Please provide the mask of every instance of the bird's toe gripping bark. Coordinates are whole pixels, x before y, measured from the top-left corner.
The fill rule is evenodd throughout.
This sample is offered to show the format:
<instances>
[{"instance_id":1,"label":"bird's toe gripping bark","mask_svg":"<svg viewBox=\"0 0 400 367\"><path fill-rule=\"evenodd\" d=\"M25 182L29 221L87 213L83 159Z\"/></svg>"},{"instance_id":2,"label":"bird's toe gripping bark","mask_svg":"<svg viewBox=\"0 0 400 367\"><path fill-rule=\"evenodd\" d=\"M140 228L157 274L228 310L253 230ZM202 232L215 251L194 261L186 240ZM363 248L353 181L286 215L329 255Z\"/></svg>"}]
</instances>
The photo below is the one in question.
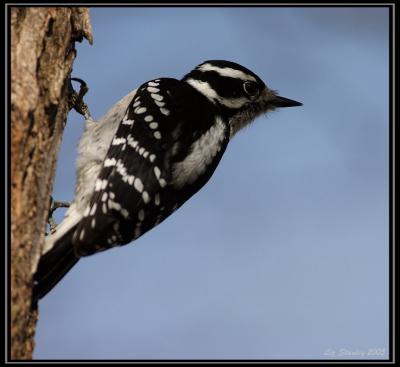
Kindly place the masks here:
<instances>
[{"instance_id":1,"label":"bird's toe gripping bark","mask_svg":"<svg viewBox=\"0 0 400 367\"><path fill-rule=\"evenodd\" d=\"M74 109L80 114L84 116L86 120L92 119L91 115L89 111L88 107L83 100L83 98L89 89L86 83L82 79L78 78L70 78L68 86L69 88L69 108ZM79 92L75 91L72 84L72 80L80 83L80 87Z\"/></svg>"},{"instance_id":2,"label":"bird's toe gripping bark","mask_svg":"<svg viewBox=\"0 0 400 367\"><path fill-rule=\"evenodd\" d=\"M48 223L50 228L50 233L54 233L56 230L57 224L54 219L53 216L54 211L62 207L67 207L67 209L70 205L70 202L66 202L54 201L53 197L51 195L50 198L51 202L48 219Z\"/></svg>"}]
</instances>

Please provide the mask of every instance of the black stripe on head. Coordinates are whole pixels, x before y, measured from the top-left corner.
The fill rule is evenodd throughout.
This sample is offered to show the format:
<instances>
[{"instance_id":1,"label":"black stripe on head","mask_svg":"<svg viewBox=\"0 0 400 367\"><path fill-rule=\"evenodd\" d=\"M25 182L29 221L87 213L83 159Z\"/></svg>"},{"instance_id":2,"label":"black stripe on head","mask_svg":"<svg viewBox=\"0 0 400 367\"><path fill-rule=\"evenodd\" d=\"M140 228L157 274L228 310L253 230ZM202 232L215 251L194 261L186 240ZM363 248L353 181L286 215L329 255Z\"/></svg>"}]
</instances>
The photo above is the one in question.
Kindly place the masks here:
<instances>
[{"instance_id":1,"label":"black stripe on head","mask_svg":"<svg viewBox=\"0 0 400 367\"><path fill-rule=\"evenodd\" d=\"M220 97L227 98L235 98L246 97L243 89L243 81L239 79L230 77L221 76L215 71L203 71L195 70L190 73L190 78L204 82L207 82L211 87Z\"/></svg>"},{"instance_id":2,"label":"black stripe on head","mask_svg":"<svg viewBox=\"0 0 400 367\"><path fill-rule=\"evenodd\" d=\"M223 99L228 100L242 99L246 100L249 96L244 89L244 83L247 82L255 83L257 89L261 92L265 87L265 83L255 74L248 69L236 63L220 60L209 60L199 65L182 79L186 81L190 79L203 83L207 83L212 90L218 96ZM212 92L210 92L208 97L212 97ZM206 94L205 91L205 85L203 93ZM215 100L217 98L211 98Z\"/></svg>"},{"instance_id":3,"label":"black stripe on head","mask_svg":"<svg viewBox=\"0 0 400 367\"><path fill-rule=\"evenodd\" d=\"M255 78L257 83L264 84L264 83L261 78L260 78L254 73L250 70L243 66L237 63L229 61L221 60L207 60L195 68L197 69L201 68L203 66L208 65L223 69L232 69L240 71L254 78L254 80Z\"/></svg>"}]
</instances>

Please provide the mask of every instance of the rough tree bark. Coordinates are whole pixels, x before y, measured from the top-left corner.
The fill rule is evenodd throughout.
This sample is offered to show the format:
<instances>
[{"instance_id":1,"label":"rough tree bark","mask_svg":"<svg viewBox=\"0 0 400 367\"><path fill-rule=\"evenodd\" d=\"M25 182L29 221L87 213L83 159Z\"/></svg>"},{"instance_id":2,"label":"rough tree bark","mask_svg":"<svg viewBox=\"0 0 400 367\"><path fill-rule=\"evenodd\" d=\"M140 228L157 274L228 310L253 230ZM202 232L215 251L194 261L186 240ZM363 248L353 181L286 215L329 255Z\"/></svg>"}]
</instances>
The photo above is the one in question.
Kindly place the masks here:
<instances>
[{"instance_id":1,"label":"rough tree bark","mask_svg":"<svg viewBox=\"0 0 400 367\"><path fill-rule=\"evenodd\" d=\"M83 36L92 44L91 26L88 8L58 7L49 8L29 7L11 7L9 13L11 28L11 196L11 247L10 258L11 272L10 276L11 292L11 336L10 355L12 360L22 360L31 359L34 346L34 337L38 311L31 309L32 269L36 267L41 247L43 243L57 156L64 126L68 112L68 100L67 83L76 54L74 46L76 41L82 41Z\"/></svg>"}]
</instances>

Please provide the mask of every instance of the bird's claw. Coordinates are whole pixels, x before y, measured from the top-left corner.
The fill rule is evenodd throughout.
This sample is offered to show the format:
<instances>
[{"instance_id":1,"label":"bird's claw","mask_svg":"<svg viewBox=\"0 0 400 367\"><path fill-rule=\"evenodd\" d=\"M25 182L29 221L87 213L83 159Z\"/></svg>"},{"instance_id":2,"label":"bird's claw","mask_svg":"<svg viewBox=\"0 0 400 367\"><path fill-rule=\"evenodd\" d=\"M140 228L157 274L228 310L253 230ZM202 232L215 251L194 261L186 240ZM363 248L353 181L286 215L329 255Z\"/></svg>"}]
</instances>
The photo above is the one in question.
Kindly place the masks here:
<instances>
[{"instance_id":1,"label":"bird's claw","mask_svg":"<svg viewBox=\"0 0 400 367\"><path fill-rule=\"evenodd\" d=\"M89 89L86 83L82 79L78 78L69 78L69 110L74 109L80 114L84 116L86 120L92 119L91 115L89 111L88 107L83 100L84 95L88 92ZM80 88L78 94L74 89L72 85L72 81L76 81L76 82L80 83Z\"/></svg>"},{"instance_id":2,"label":"bird's claw","mask_svg":"<svg viewBox=\"0 0 400 367\"><path fill-rule=\"evenodd\" d=\"M50 198L51 202L50 206L48 218L48 222L50 230L50 233L53 234L56 230L57 224L54 219L53 216L54 211L62 207L68 207L70 206L70 202L64 202L54 201L53 197L51 195Z\"/></svg>"}]
</instances>

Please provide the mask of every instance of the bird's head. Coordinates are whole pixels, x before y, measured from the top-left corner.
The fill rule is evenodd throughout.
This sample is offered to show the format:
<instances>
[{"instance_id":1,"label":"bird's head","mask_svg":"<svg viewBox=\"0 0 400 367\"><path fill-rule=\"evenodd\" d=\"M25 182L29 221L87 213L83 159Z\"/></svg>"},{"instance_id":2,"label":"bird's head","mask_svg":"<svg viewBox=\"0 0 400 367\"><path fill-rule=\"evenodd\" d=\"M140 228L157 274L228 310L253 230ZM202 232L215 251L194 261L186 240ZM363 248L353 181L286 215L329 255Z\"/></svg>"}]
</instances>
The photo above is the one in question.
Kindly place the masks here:
<instances>
[{"instance_id":1,"label":"bird's head","mask_svg":"<svg viewBox=\"0 0 400 367\"><path fill-rule=\"evenodd\" d=\"M276 91L271 89L254 73L248 69L236 63L222 60L210 60L202 63L189 73L182 79L203 95L212 103L220 109L222 115L230 124L230 132L231 137L238 131L255 119L259 115L275 109L278 107L286 107L301 106L302 103L286 98L279 96Z\"/></svg>"}]
</instances>

